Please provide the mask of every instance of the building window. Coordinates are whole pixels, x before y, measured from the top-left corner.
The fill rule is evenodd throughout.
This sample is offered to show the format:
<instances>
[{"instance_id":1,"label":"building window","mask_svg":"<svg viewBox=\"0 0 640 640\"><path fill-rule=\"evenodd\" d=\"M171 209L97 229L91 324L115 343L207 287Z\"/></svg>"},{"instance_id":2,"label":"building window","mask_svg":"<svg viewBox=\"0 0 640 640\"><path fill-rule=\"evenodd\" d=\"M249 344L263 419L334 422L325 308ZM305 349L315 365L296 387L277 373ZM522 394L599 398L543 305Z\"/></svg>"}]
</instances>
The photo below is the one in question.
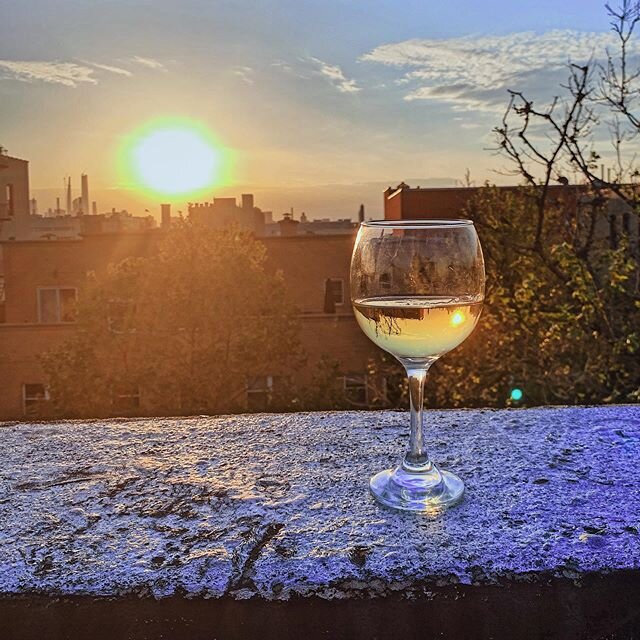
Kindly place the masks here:
<instances>
[{"instance_id":1,"label":"building window","mask_svg":"<svg viewBox=\"0 0 640 640\"><path fill-rule=\"evenodd\" d=\"M75 321L76 317L76 306L77 290L74 288L39 288L37 292L38 298L38 321L41 323L70 323Z\"/></svg>"},{"instance_id":2,"label":"building window","mask_svg":"<svg viewBox=\"0 0 640 640\"><path fill-rule=\"evenodd\" d=\"M247 379L247 410L254 412L267 411L271 400L273 389L273 376L254 376Z\"/></svg>"},{"instance_id":3,"label":"building window","mask_svg":"<svg viewBox=\"0 0 640 640\"><path fill-rule=\"evenodd\" d=\"M367 378L366 374L350 374L343 377L344 390L345 398L349 403L360 406L367 406Z\"/></svg>"},{"instance_id":4,"label":"building window","mask_svg":"<svg viewBox=\"0 0 640 640\"><path fill-rule=\"evenodd\" d=\"M140 407L140 388L136 385L132 385L130 386L124 386L116 389L114 396L114 407L119 410L129 412L138 410Z\"/></svg>"},{"instance_id":5,"label":"building window","mask_svg":"<svg viewBox=\"0 0 640 640\"><path fill-rule=\"evenodd\" d=\"M49 394L44 384L38 383L28 383L23 385L23 411L25 416L30 417L35 417L45 413L44 409L45 403L49 402Z\"/></svg>"},{"instance_id":6,"label":"building window","mask_svg":"<svg viewBox=\"0 0 640 640\"><path fill-rule=\"evenodd\" d=\"M332 297L334 305L340 305L344 304L344 283L343 279L337 278L328 278L325 282L325 298L329 293Z\"/></svg>"},{"instance_id":7,"label":"building window","mask_svg":"<svg viewBox=\"0 0 640 640\"><path fill-rule=\"evenodd\" d=\"M5 199L7 212L8 216L13 216L15 211L14 198L14 191L13 184L5 184Z\"/></svg>"}]
</instances>

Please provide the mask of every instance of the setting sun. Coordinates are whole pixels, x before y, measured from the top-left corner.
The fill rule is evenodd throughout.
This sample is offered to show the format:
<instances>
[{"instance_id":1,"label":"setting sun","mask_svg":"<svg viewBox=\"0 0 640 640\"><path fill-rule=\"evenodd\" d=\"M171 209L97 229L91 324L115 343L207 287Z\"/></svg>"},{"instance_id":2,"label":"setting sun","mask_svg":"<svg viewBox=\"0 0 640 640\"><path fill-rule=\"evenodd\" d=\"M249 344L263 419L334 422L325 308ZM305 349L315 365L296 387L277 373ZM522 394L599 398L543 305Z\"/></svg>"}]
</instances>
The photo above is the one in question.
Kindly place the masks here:
<instances>
[{"instance_id":1,"label":"setting sun","mask_svg":"<svg viewBox=\"0 0 640 640\"><path fill-rule=\"evenodd\" d=\"M170 122L152 123L129 141L124 152L124 162L128 179L133 181L136 187L161 195L170 196L188 196L223 183L225 164L224 150L215 142L207 129L193 122Z\"/></svg>"}]
</instances>

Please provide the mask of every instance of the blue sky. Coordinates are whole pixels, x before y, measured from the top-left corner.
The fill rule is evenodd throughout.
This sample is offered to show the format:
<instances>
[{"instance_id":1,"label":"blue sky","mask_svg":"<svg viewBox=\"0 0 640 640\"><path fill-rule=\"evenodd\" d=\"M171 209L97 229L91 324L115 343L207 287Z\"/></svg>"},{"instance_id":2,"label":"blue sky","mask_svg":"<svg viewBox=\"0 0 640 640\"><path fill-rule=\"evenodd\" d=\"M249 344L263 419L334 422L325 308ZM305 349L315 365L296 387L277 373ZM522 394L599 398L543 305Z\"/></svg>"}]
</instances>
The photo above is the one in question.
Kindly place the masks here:
<instances>
[{"instance_id":1,"label":"blue sky","mask_svg":"<svg viewBox=\"0 0 640 640\"><path fill-rule=\"evenodd\" d=\"M63 175L88 171L95 189L126 187L117 172L115 158L123 137L153 118L164 115L189 117L205 124L235 157L233 175L238 187L311 194L318 185L390 182L406 179L461 179L467 167L479 182L505 164L486 150L507 100L506 88L521 88L542 99L549 98L566 75L565 61L582 59L610 43L605 4L591 0L564 2L431 2L240 1L190 0L174 1L104 0L80 1L21 0L0 21L0 141L12 154L30 159L33 188L58 187Z\"/></svg>"}]
</instances>

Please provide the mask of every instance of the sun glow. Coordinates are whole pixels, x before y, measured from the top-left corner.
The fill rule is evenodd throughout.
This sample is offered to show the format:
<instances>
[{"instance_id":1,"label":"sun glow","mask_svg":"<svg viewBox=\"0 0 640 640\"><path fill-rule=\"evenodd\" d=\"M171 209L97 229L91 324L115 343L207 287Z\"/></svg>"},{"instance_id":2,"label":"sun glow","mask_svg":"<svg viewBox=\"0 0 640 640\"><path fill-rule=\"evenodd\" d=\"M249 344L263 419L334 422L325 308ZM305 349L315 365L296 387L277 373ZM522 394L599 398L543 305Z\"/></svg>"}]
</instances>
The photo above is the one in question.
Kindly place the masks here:
<instances>
[{"instance_id":1,"label":"sun glow","mask_svg":"<svg viewBox=\"0 0 640 640\"><path fill-rule=\"evenodd\" d=\"M184 196L195 195L211 188L225 183L225 174L228 169L228 154L213 138L211 134L205 127L189 121L167 120L150 123L128 139L122 154L122 167L125 173L125 179L139 189L165 196Z\"/></svg>"}]
</instances>

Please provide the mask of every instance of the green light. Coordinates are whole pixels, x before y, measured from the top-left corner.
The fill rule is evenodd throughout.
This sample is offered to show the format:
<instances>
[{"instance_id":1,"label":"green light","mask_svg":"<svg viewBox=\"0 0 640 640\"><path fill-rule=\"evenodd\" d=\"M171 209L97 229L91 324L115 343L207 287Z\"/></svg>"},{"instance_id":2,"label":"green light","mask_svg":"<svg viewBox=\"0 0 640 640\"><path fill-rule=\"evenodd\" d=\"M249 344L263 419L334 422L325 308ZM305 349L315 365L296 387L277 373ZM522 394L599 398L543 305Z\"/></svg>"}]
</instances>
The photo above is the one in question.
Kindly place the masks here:
<instances>
[{"instance_id":1,"label":"green light","mask_svg":"<svg viewBox=\"0 0 640 640\"><path fill-rule=\"evenodd\" d=\"M167 197L200 196L209 192L212 187L228 184L231 160L229 151L221 146L207 127L200 123L184 118L162 118L152 120L125 138L119 154L119 170L121 182L126 186L153 195Z\"/></svg>"},{"instance_id":2,"label":"green light","mask_svg":"<svg viewBox=\"0 0 640 640\"><path fill-rule=\"evenodd\" d=\"M513 388L511 391L510 395L510 399L513 401L517 402L523 399L523 391L519 388Z\"/></svg>"}]
</instances>

